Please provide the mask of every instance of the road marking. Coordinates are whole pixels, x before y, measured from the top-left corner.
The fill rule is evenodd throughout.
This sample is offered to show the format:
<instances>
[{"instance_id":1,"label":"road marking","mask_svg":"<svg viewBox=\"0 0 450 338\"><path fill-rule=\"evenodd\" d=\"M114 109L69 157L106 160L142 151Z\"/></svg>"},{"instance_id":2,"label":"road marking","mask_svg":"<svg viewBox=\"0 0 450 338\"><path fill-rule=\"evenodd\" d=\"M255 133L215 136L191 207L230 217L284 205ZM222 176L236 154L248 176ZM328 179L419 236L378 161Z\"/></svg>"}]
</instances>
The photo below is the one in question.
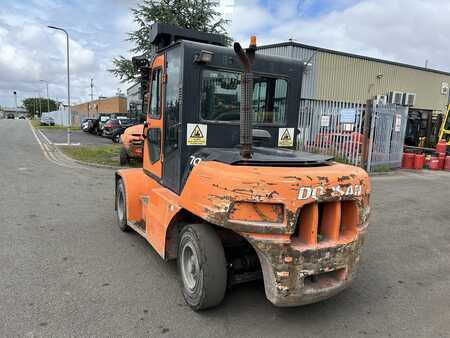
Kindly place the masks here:
<instances>
[{"instance_id":1,"label":"road marking","mask_svg":"<svg viewBox=\"0 0 450 338\"><path fill-rule=\"evenodd\" d=\"M59 166L72 169L81 168L83 167L78 166L71 166L61 162L52 157L50 152L46 152L48 151L44 148L46 147L48 150L48 147L45 143L45 147L35 131L35 129L32 125L29 119L28 123L31 130L41 149L46 159L51 162Z\"/></svg>"},{"instance_id":2,"label":"road marking","mask_svg":"<svg viewBox=\"0 0 450 338\"><path fill-rule=\"evenodd\" d=\"M52 145L53 144L42 131L38 129L38 131L48 143L48 144Z\"/></svg>"}]
</instances>

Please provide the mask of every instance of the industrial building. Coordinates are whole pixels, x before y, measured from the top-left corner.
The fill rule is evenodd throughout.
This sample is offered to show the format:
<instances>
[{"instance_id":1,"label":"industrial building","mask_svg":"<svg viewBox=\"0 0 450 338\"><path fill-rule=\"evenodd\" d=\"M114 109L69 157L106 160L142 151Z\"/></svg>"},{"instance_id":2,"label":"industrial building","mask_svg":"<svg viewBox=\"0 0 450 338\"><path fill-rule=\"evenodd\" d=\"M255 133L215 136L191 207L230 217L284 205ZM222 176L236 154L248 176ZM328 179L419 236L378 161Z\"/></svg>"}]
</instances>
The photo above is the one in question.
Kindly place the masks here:
<instances>
[{"instance_id":1,"label":"industrial building","mask_svg":"<svg viewBox=\"0 0 450 338\"><path fill-rule=\"evenodd\" d=\"M142 104L142 97L141 84L142 83L138 82L130 86L127 90L127 107L129 115L138 119L146 119L143 115Z\"/></svg>"},{"instance_id":2,"label":"industrial building","mask_svg":"<svg viewBox=\"0 0 450 338\"><path fill-rule=\"evenodd\" d=\"M99 97L98 99L72 106L71 108L72 114L72 120L74 124L79 124L82 119L88 117L97 117L103 114L127 114L127 98L122 95L118 95L113 97Z\"/></svg>"},{"instance_id":3,"label":"industrial building","mask_svg":"<svg viewBox=\"0 0 450 338\"><path fill-rule=\"evenodd\" d=\"M288 42L262 46L258 47L258 53L299 59L305 62L306 67L302 85L302 100L333 101L365 104L369 100L374 99L378 103L395 103L409 106L409 112L408 131L417 133L416 140L425 135L431 139L437 132L441 118L444 113L449 102L449 93L450 73L426 68L342 52L311 46L290 41Z\"/></svg>"}]
</instances>

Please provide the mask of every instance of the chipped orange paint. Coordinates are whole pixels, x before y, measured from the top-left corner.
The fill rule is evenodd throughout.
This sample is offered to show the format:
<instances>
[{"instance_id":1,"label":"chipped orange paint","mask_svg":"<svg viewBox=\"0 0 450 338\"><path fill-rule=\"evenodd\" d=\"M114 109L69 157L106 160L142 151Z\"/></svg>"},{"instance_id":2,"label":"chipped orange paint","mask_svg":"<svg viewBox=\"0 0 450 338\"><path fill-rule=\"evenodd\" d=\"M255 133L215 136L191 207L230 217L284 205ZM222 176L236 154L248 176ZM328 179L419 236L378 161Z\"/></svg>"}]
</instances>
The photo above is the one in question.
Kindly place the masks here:
<instances>
[{"instance_id":1,"label":"chipped orange paint","mask_svg":"<svg viewBox=\"0 0 450 338\"><path fill-rule=\"evenodd\" d=\"M333 206L329 216L325 216L323 231L329 242L345 242L355 237L359 213L358 208L349 202L326 202L332 198L325 194L318 199L298 200L299 188L321 186L326 190L335 185L361 185L363 190L361 196L344 197L363 205L363 198L370 193L371 189L367 174L363 169L341 164L310 168L234 166L212 161L203 161L192 170L181 195L177 195L161 186L155 179L146 175L142 169L132 169L122 170L117 173L126 180L128 215L130 221L145 221L148 229L149 239L158 252L164 257L166 231L169 224L178 211L184 209L201 218L216 225L227 227L240 233L245 237L260 240L289 241L300 247L304 245L324 245L317 242L318 222L318 210L317 203L322 201ZM262 203L257 207L266 212L268 217L274 217L272 207L283 205L285 210L278 223L258 222L258 214L254 208L241 208L247 203ZM306 226L301 227L298 238L293 238L298 210L310 213L301 223ZM148 211L144 220L142 211L143 207L139 201L140 196L148 196ZM337 206L352 213L342 212L342 220L338 225ZM339 236L337 232L341 223L347 224L346 231ZM241 204L237 211L232 205L237 202ZM250 220L247 225L236 219Z\"/></svg>"}]
</instances>

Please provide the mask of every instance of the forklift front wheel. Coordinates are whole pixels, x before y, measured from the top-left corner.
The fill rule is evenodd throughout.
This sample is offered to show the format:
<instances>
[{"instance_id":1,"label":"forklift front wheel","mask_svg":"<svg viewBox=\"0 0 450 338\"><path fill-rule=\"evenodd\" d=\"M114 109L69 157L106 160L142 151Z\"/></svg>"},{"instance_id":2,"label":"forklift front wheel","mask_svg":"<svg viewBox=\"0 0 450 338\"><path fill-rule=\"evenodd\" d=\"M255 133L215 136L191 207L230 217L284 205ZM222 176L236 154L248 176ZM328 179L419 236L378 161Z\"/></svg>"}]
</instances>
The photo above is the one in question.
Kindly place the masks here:
<instances>
[{"instance_id":1,"label":"forklift front wheel","mask_svg":"<svg viewBox=\"0 0 450 338\"><path fill-rule=\"evenodd\" d=\"M119 161L121 166L125 166L129 164L129 156L126 148L124 147L123 146L120 152Z\"/></svg>"},{"instance_id":2,"label":"forklift front wheel","mask_svg":"<svg viewBox=\"0 0 450 338\"><path fill-rule=\"evenodd\" d=\"M119 228L123 231L128 231L129 229L127 222L127 215L126 198L124 185L122 179L119 179L117 184L116 205L116 215L117 221Z\"/></svg>"},{"instance_id":3,"label":"forklift front wheel","mask_svg":"<svg viewBox=\"0 0 450 338\"><path fill-rule=\"evenodd\" d=\"M227 276L226 261L223 246L219 237L212 227L206 224L194 224L184 227L179 238L178 251L178 270L180 277L183 297L189 306L196 311L216 306L220 304L224 297L227 284Z\"/></svg>"}]
</instances>

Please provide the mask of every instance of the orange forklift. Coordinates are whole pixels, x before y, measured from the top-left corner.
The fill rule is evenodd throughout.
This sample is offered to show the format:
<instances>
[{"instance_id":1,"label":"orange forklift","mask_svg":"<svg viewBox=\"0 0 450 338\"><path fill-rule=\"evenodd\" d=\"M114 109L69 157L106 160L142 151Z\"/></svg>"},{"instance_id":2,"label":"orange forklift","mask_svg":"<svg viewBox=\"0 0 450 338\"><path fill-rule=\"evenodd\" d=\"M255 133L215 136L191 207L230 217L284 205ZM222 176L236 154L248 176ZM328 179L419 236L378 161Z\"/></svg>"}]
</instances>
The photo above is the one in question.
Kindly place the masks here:
<instances>
[{"instance_id":1,"label":"orange forklift","mask_svg":"<svg viewBox=\"0 0 450 338\"><path fill-rule=\"evenodd\" d=\"M370 184L367 172L357 167L337 163L329 156L295 151L301 86L304 64L296 60L257 54L256 38L252 37L249 48L243 49L238 42L232 48L226 47L224 36L183 29L169 25L157 23L151 26L151 40L157 54L145 67L151 69L146 121L143 130L144 145L143 168L125 169L116 172L115 208L118 225L123 232L132 229L145 238L164 260L177 259L182 293L187 304L195 311L217 306L224 298L227 288L248 281L263 279L266 297L276 306L296 306L320 301L336 294L349 286L355 276L368 226Z\"/></svg>"}]
</instances>

